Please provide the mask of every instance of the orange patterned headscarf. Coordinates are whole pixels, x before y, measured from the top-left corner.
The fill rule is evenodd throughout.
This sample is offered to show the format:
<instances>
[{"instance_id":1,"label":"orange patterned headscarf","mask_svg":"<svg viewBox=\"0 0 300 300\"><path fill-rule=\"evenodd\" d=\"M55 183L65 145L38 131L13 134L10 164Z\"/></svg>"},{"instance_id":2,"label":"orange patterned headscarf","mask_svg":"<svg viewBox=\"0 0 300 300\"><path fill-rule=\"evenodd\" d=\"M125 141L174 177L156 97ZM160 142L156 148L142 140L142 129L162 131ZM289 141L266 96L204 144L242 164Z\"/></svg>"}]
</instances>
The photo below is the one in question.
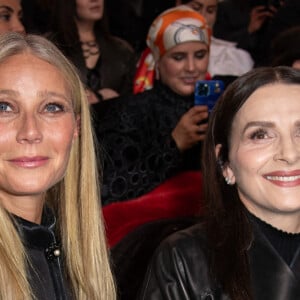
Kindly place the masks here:
<instances>
[{"instance_id":1,"label":"orange patterned headscarf","mask_svg":"<svg viewBox=\"0 0 300 300\"><path fill-rule=\"evenodd\" d=\"M208 45L210 44L211 31L206 22L203 16L196 12L192 9L185 5L181 5L167 10L158 16L153 22L149 30L147 38L147 44L151 50L155 60L156 61L170 49L175 46L181 43L195 41L202 42Z\"/></svg>"}]
</instances>

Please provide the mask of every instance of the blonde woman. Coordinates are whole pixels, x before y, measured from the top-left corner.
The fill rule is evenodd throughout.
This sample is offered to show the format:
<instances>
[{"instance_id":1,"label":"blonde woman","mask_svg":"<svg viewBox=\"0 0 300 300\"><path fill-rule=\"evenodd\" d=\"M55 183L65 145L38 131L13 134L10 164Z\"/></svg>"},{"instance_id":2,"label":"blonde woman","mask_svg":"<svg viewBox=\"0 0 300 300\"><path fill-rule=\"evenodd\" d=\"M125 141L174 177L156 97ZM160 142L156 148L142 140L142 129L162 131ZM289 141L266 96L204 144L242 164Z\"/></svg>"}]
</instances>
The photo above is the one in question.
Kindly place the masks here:
<instances>
[{"instance_id":1,"label":"blonde woman","mask_svg":"<svg viewBox=\"0 0 300 300\"><path fill-rule=\"evenodd\" d=\"M114 285L108 259L108 255L99 203L99 194L92 131L86 93L74 68L55 46L44 38L32 35L25 36L17 33L9 33L0 36L0 267L0 299L105 299L110 300L115 299Z\"/></svg>"}]
</instances>

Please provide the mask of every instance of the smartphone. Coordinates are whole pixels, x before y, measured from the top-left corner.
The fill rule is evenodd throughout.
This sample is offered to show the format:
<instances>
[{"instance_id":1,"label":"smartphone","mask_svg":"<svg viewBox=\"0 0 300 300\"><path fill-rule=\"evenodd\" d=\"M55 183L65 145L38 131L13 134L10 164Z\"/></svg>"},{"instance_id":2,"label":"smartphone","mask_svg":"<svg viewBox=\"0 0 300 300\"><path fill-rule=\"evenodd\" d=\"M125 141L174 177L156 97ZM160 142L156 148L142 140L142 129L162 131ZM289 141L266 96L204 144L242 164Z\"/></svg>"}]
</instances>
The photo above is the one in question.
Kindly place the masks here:
<instances>
[{"instance_id":1,"label":"smartphone","mask_svg":"<svg viewBox=\"0 0 300 300\"><path fill-rule=\"evenodd\" d=\"M196 82L194 96L194 101L195 105L204 105L208 106L208 111L211 112L216 102L217 101L224 90L224 82L220 80L201 80Z\"/></svg>"}]
</instances>

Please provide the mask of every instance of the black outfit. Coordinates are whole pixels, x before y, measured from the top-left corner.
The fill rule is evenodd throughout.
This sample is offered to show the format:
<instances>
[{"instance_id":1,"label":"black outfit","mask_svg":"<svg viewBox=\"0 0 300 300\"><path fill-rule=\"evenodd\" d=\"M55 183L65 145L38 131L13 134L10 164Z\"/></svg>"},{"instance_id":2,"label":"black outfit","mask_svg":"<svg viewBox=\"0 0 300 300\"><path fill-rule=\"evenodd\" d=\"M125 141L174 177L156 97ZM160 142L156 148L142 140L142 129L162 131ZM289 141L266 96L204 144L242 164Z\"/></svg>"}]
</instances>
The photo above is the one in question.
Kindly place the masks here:
<instances>
[{"instance_id":1,"label":"black outfit","mask_svg":"<svg viewBox=\"0 0 300 300\"><path fill-rule=\"evenodd\" d=\"M114 90L121 95L130 95L133 91L133 82L136 66L136 56L132 49L128 43L118 38L101 36L97 38L97 42L100 46L100 56L94 68L89 70L86 66L80 42L79 43L68 46L63 43L56 40L54 32L47 35L62 51L78 69L82 80L85 84L87 86L97 94L98 90L104 88L109 88Z\"/></svg>"},{"instance_id":2,"label":"black outfit","mask_svg":"<svg viewBox=\"0 0 300 300\"><path fill-rule=\"evenodd\" d=\"M183 97L175 93L161 82L156 82L154 87L148 91L128 97L124 97L92 105L96 119L95 126L96 134L102 149L101 158L104 163L102 191L102 198L103 204L129 199L143 195L157 186L168 178L181 171L200 169L201 143L181 154L170 134L183 114L194 105L194 97Z\"/></svg>"},{"instance_id":3,"label":"black outfit","mask_svg":"<svg viewBox=\"0 0 300 300\"><path fill-rule=\"evenodd\" d=\"M260 64L265 56L264 51L260 46L263 40L266 26L262 26L260 30L250 34L248 31L248 26L250 19L251 4L251 0L247 1L243 1L239 4L237 4L237 1L231 0L226 0L218 3L218 15L215 23L213 28L215 37L220 39L232 41L237 43L237 47L244 49L250 53L256 65Z\"/></svg>"},{"instance_id":4,"label":"black outfit","mask_svg":"<svg viewBox=\"0 0 300 300\"><path fill-rule=\"evenodd\" d=\"M111 255L113 271L118 291L118 300L131 300L136 299L139 290L143 282L147 269L147 267L155 250L163 239L175 232L182 230L200 222L201 219L196 217L179 217L181 218L162 219L148 222L139 226L128 234L111 249Z\"/></svg>"},{"instance_id":5,"label":"black outfit","mask_svg":"<svg viewBox=\"0 0 300 300\"><path fill-rule=\"evenodd\" d=\"M204 229L200 223L187 229L177 232L164 241L157 251L151 264L139 299L155 300L180 299L212 299L229 300L229 298L222 290L219 284L209 277L209 270L207 254L209 250L206 245ZM248 253L254 300L295 300L300 299L300 236L296 235L291 243L290 237L286 237L286 233L274 233L269 231L277 231L254 217L250 217L253 227L253 234L254 238ZM286 254L291 253L288 247L281 247L279 242L270 241L270 237L275 237L281 234L281 242L292 245L293 253L291 261ZM268 232L268 236L264 235ZM280 254L285 254L284 257Z\"/></svg>"},{"instance_id":6,"label":"black outfit","mask_svg":"<svg viewBox=\"0 0 300 300\"><path fill-rule=\"evenodd\" d=\"M70 291L66 280L64 277L62 262L60 257L61 251L54 233L55 223L55 217L50 209L45 209L42 219L41 225L33 223L16 216L14 218L23 243L30 261L30 263L28 271L29 281L34 294L38 300L53 300L57 299L62 300L72 299Z\"/></svg>"},{"instance_id":7,"label":"black outfit","mask_svg":"<svg viewBox=\"0 0 300 300\"><path fill-rule=\"evenodd\" d=\"M253 58L256 66L262 66L270 64L270 46L274 38L282 31L293 26L300 25L300 2L297 0L285 0L285 5L279 8L278 11L273 18L267 19L261 28L257 31L250 34L247 29L250 19L251 7L265 1L246 0L242 1L228 0L224 0L218 4L218 14L216 22L214 26L214 36L221 39L237 42L237 47L247 50Z\"/></svg>"}]
</instances>

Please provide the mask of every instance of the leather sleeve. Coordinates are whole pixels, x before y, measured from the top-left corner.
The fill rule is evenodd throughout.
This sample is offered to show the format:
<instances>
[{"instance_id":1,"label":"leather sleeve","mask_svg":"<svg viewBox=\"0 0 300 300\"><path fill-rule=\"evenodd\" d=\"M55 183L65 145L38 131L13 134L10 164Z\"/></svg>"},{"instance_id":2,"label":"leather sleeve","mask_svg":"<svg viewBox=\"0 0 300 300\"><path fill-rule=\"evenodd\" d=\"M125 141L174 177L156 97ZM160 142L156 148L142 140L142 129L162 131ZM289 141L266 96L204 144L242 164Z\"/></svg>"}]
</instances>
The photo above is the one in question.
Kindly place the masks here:
<instances>
[{"instance_id":1,"label":"leather sleeve","mask_svg":"<svg viewBox=\"0 0 300 300\"><path fill-rule=\"evenodd\" d=\"M188 229L175 233L162 243L156 252L149 267L144 283L142 287L139 299L146 300L170 300L178 299L182 300L189 299L215 299L216 293L215 285L211 281L208 275L207 261L203 249L203 240L196 235L200 227L196 225Z\"/></svg>"}]
</instances>

